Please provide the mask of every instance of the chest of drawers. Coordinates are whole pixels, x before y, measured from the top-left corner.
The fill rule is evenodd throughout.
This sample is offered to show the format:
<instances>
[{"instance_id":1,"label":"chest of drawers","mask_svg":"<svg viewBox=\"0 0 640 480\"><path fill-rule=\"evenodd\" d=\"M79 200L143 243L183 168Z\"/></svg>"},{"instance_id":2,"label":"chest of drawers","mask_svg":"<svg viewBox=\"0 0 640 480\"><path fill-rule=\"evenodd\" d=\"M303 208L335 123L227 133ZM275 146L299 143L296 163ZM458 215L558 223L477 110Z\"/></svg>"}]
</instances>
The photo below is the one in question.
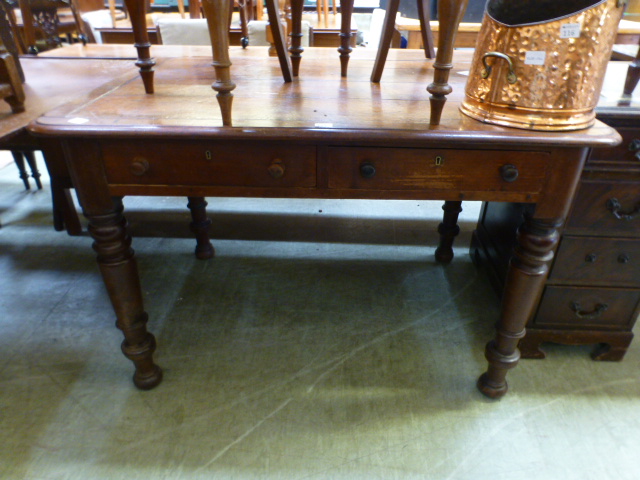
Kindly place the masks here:
<instances>
[{"instance_id":1,"label":"chest of drawers","mask_svg":"<svg viewBox=\"0 0 640 480\"><path fill-rule=\"evenodd\" d=\"M570 345L595 345L591 358L599 360L622 360L633 338L632 329L640 312L640 116L629 115L627 110L608 109L599 113L598 118L618 130L624 142L616 148L592 150L583 172L575 199L561 237L549 276L535 312L528 322L526 336L520 342L519 347L523 358L545 358L545 352L540 348L544 341ZM523 204L485 203L471 249L472 257L489 271L495 287L501 289L505 277L508 260L515 243L515 232L523 217L531 207Z\"/></svg>"}]
</instances>

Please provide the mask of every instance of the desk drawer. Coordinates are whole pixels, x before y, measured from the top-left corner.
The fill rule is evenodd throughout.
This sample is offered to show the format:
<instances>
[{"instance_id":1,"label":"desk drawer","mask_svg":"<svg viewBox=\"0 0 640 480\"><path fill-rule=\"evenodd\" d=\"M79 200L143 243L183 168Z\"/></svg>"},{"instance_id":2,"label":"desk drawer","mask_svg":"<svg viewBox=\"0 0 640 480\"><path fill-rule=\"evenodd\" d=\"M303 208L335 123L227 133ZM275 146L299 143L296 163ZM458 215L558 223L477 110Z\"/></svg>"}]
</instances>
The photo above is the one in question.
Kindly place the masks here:
<instances>
[{"instance_id":1,"label":"desk drawer","mask_svg":"<svg viewBox=\"0 0 640 480\"><path fill-rule=\"evenodd\" d=\"M580 184L571 214L567 224L567 231L575 230L589 234L605 236L627 236L640 237L640 182L588 181L583 180Z\"/></svg>"},{"instance_id":2,"label":"desk drawer","mask_svg":"<svg viewBox=\"0 0 640 480\"><path fill-rule=\"evenodd\" d=\"M588 288L547 286L532 326L551 328L549 327L564 327L568 326L588 329L593 327L618 329L622 326L632 326L638 311L640 299L640 290L631 289Z\"/></svg>"},{"instance_id":3,"label":"desk drawer","mask_svg":"<svg viewBox=\"0 0 640 480\"><path fill-rule=\"evenodd\" d=\"M242 186L257 187L314 187L316 183L316 149L312 146L294 146L248 145L240 143L228 143L217 145L204 142L187 143L183 142L161 142L152 144L142 143L103 145L103 157L109 184L162 185L168 184L182 185Z\"/></svg>"},{"instance_id":4,"label":"desk drawer","mask_svg":"<svg viewBox=\"0 0 640 480\"><path fill-rule=\"evenodd\" d=\"M453 189L463 191L515 191L537 193L541 190L546 176L548 163L548 154L543 152L466 151L462 150L376 148L354 147L336 147L329 150L329 188L398 190L409 189L417 190L426 189ZM517 170L517 178L508 177Z\"/></svg>"},{"instance_id":5,"label":"desk drawer","mask_svg":"<svg viewBox=\"0 0 640 480\"><path fill-rule=\"evenodd\" d=\"M640 241L633 239L564 236L557 254L550 277L555 282L583 282L595 285L640 287Z\"/></svg>"}]
</instances>

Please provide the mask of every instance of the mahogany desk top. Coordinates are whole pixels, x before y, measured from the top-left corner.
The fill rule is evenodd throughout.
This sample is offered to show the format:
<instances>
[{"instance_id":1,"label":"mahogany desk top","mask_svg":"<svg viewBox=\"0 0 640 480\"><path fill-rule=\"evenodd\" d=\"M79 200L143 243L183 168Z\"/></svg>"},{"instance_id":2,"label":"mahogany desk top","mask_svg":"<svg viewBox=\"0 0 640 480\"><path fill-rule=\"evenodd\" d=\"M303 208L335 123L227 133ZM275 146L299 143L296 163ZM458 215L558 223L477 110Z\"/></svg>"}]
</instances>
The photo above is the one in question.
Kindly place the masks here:
<instances>
[{"instance_id":1,"label":"mahogany desk top","mask_svg":"<svg viewBox=\"0 0 640 480\"><path fill-rule=\"evenodd\" d=\"M356 49L352 54L348 78L342 78L334 49L307 49L303 55L300 79L283 84L277 60L255 46L246 50L231 48L234 89L233 127L223 127L212 87L214 76L210 58L160 58L156 67L155 94L146 95L136 69L131 65L130 75L112 88L50 111L29 126L32 133L60 141L95 242L99 265L124 337L123 352L135 365L134 383L141 388L154 388L162 379L161 369L152 360L156 340L148 331L135 261L122 212L122 195L175 195L198 199L207 196L476 200L536 203L536 210L522 226L508 277L496 338L487 345L488 370L477 383L486 396L499 397L507 392L506 374L519 360L517 345L543 287L558 239L558 230L566 217L589 147L612 146L621 141L617 132L600 122L586 131L554 133L522 131L483 124L462 115L458 110L469 65L464 61L456 63L449 81L453 86L439 126L430 127L427 86L433 71L420 52L392 51L380 84L369 82L375 52ZM207 232L203 205L195 209L199 235Z\"/></svg>"}]
</instances>

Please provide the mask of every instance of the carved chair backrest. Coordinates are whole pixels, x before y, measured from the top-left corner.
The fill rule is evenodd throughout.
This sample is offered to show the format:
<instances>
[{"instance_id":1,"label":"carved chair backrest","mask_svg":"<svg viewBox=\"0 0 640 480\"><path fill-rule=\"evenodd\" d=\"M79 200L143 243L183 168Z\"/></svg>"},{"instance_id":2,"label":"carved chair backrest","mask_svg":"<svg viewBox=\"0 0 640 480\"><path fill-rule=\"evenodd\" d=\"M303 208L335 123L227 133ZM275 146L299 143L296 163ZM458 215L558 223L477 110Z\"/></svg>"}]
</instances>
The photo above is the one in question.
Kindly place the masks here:
<instances>
[{"instance_id":1,"label":"carved chair backrest","mask_svg":"<svg viewBox=\"0 0 640 480\"><path fill-rule=\"evenodd\" d=\"M61 23L59 13L60 10L70 9L75 26L75 30L79 33L83 35L82 22L74 0L19 0L20 9L25 27L25 42L30 50L35 44L35 34L34 29L39 30L43 36L47 45L54 47L60 45L59 28Z\"/></svg>"}]
</instances>

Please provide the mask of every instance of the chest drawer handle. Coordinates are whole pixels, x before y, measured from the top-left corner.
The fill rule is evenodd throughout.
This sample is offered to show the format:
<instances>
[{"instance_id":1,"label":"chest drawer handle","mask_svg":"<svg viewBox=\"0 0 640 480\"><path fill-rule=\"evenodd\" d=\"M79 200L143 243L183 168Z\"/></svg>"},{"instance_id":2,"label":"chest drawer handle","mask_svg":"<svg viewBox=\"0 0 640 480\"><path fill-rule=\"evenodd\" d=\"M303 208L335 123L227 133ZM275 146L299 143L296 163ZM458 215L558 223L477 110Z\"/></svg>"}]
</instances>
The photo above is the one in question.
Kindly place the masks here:
<instances>
[{"instance_id":1,"label":"chest drawer handle","mask_svg":"<svg viewBox=\"0 0 640 480\"><path fill-rule=\"evenodd\" d=\"M503 180L507 182L514 182L518 178L519 174L518 170L516 166L509 164L507 164L500 167L500 173Z\"/></svg>"},{"instance_id":2,"label":"chest drawer handle","mask_svg":"<svg viewBox=\"0 0 640 480\"><path fill-rule=\"evenodd\" d=\"M640 161L640 139L633 139L630 143L628 147L629 151L634 153L635 158Z\"/></svg>"},{"instance_id":3,"label":"chest drawer handle","mask_svg":"<svg viewBox=\"0 0 640 480\"><path fill-rule=\"evenodd\" d=\"M269 166L267 170L270 176L275 179L278 179L284 176L285 171L285 167L283 163L280 159L274 159Z\"/></svg>"},{"instance_id":4,"label":"chest drawer handle","mask_svg":"<svg viewBox=\"0 0 640 480\"><path fill-rule=\"evenodd\" d=\"M625 212L626 211L622 211L622 207L619 201L615 198L610 198L607 202L606 206L608 210L610 210L615 217L620 220L632 220L637 213L640 212L640 204L634 207L633 210Z\"/></svg>"},{"instance_id":5,"label":"chest drawer handle","mask_svg":"<svg viewBox=\"0 0 640 480\"><path fill-rule=\"evenodd\" d=\"M592 320L602 315L608 308L608 304L604 303L598 303L595 307L593 311L589 312L581 310L581 306L579 302L574 301L571 305L571 308L577 318L587 320Z\"/></svg>"},{"instance_id":6,"label":"chest drawer handle","mask_svg":"<svg viewBox=\"0 0 640 480\"><path fill-rule=\"evenodd\" d=\"M149 162L144 158L140 157L136 157L130 166L130 173L136 176L141 176L145 174L149 169Z\"/></svg>"},{"instance_id":7,"label":"chest drawer handle","mask_svg":"<svg viewBox=\"0 0 640 480\"><path fill-rule=\"evenodd\" d=\"M376 172L375 166L371 163L367 162L360 165L360 173L363 178L367 179L371 178L375 176Z\"/></svg>"}]
</instances>

